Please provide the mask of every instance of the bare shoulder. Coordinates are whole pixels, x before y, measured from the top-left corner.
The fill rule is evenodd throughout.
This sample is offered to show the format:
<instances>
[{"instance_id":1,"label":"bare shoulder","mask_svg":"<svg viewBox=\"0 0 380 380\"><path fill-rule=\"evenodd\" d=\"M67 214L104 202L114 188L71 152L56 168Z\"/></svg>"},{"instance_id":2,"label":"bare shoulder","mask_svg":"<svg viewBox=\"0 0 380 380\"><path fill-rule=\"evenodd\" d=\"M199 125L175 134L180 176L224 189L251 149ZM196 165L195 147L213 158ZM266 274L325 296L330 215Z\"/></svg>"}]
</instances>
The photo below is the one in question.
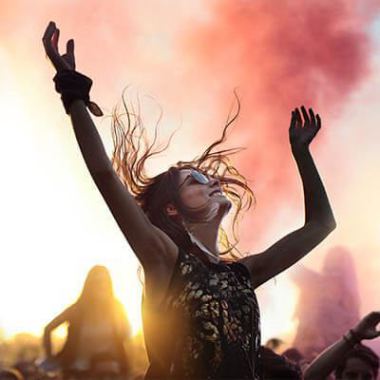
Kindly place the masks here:
<instances>
[{"instance_id":1,"label":"bare shoulder","mask_svg":"<svg viewBox=\"0 0 380 380\"><path fill-rule=\"evenodd\" d=\"M254 267L257 263L257 261L259 254L248 254L248 255L238 260L238 262L242 264L246 267L247 267L250 272L253 266Z\"/></svg>"},{"instance_id":2,"label":"bare shoulder","mask_svg":"<svg viewBox=\"0 0 380 380\"><path fill-rule=\"evenodd\" d=\"M242 264L247 268L251 278L252 285L254 289L260 285L260 282L257 276L258 272L259 272L258 268L259 264L259 258L260 254L248 254L247 256L243 258L238 260L238 263Z\"/></svg>"}]
</instances>

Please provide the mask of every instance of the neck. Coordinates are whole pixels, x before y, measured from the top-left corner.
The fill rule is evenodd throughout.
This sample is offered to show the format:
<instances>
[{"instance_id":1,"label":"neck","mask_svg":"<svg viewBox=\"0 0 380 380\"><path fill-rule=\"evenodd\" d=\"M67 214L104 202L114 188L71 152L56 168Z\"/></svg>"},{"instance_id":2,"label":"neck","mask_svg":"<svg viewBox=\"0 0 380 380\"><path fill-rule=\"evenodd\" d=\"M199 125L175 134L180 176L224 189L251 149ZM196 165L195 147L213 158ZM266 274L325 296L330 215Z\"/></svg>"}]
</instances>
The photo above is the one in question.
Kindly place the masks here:
<instances>
[{"instance_id":1,"label":"neck","mask_svg":"<svg viewBox=\"0 0 380 380\"><path fill-rule=\"evenodd\" d=\"M217 242L218 236L219 223L211 222L205 223L186 223L186 228L190 235L194 243L204 252L215 259L215 261L219 261L219 253L220 253Z\"/></svg>"}]
</instances>

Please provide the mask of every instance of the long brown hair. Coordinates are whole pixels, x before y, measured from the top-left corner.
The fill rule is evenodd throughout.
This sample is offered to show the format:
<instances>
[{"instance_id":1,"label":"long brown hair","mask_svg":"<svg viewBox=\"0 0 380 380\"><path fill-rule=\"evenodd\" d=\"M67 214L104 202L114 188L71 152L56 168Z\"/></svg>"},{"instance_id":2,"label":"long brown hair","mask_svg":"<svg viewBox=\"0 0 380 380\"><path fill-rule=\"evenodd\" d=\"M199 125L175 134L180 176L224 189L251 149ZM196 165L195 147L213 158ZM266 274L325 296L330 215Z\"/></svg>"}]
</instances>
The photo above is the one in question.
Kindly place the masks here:
<instances>
[{"instance_id":1,"label":"long brown hair","mask_svg":"<svg viewBox=\"0 0 380 380\"><path fill-rule=\"evenodd\" d=\"M90 312L96 306L94 301L99 302L96 296L99 291L99 287L102 287L101 291L105 292L102 301L104 304L102 309L108 311L112 310L113 312L114 307L117 302L114 295L111 277L109 272L107 268L100 265L96 265L89 271L86 277L85 282L80 295L75 305L83 312Z\"/></svg>"},{"instance_id":2,"label":"long brown hair","mask_svg":"<svg viewBox=\"0 0 380 380\"><path fill-rule=\"evenodd\" d=\"M162 117L162 111L155 126L153 139L150 143L140 113L140 103L136 109L133 104L128 104L123 93L121 105L115 108L112 114L112 135L114 146L112 164L120 179L133 195L140 206L153 224L169 235L178 246L187 249L193 245L185 229L178 219L168 216L166 209L167 203L173 203L179 211L183 211L178 193L178 187L179 173L181 169L195 169L219 180L223 191L235 207L232 224L232 231L234 242L230 243L226 231L221 227L219 233L219 242L225 249L225 253L229 252L234 258L242 255L236 248L238 241L237 230L240 212L249 209L255 200L254 195L245 178L232 164L230 157L245 148L238 148L215 150L218 146L226 141L227 130L237 118L240 112L240 100L234 91L237 108L235 112L230 111L226 120L221 137L206 148L202 154L190 161L179 161L164 172L153 177L148 176L146 170L146 162L151 158L161 153L167 149L172 139L173 133L163 147L157 147L158 133L158 127Z\"/></svg>"}]
</instances>

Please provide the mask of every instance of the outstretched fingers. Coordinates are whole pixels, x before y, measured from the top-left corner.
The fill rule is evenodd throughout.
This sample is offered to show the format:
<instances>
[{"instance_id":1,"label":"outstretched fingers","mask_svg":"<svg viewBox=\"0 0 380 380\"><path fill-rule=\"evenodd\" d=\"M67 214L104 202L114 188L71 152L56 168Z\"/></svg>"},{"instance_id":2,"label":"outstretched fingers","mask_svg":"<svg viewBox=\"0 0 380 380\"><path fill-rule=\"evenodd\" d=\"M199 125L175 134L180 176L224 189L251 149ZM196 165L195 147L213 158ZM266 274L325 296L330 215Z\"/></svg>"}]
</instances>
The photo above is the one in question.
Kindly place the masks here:
<instances>
[{"instance_id":1,"label":"outstretched fingers","mask_svg":"<svg viewBox=\"0 0 380 380\"><path fill-rule=\"evenodd\" d=\"M316 127L316 117L312 108L309 108L309 112L311 124L311 126Z\"/></svg>"},{"instance_id":2,"label":"outstretched fingers","mask_svg":"<svg viewBox=\"0 0 380 380\"><path fill-rule=\"evenodd\" d=\"M378 326L380 322L380 312L377 311L370 313L369 319L370 317L370 322L372 325L375 331L375 337L380 337L380 327L378 327Z\"/></svg>"},{"instance_id":3,"label":"outstretched fingers","mask_svg":"<svg viewBox=\"0 0 380 380\"><path fill-rule=\"evenodd\" d=\"M60 57L58 52L58 48L59 30L56 26L54 22L50 22L47 27L44 34L43 39L42 39L46 54L53 64L57 71L60 67Z\"/></svg>"},{"instance_id":4,"label":"outstretched fingers","mask_svg":"<svg viewBox=\"0 0 380 380\"><path fill-rule=\"evenodd\" d=\"M75 62L74 45L74 41L75 40L71 39L67 41L66 46L66 52L62 57L63 60L67 63L70 68L71 69L75 70Z\"/></svg>"},{"instance_id":5,"label":"outstretched fingers","mask_svg":"<svg viewBox=\"0 0 380 380\"><path fill-rule=\"evenodd\" d=\"M55 31L53 34L51 41L53 47L55 51L59 54L58 47L58 43L59 39L60 31L57 27Z\"/></svg>"},{"instance_id":6,"label":"outstretched fingers","mask_svg":"<svg viewBox=\"0 0 380 380\"><path fill-rule=\"evenodd\" d=\"M43 41L44 42L48 40L51 40L51 38L56 28L55 22L51 21L50 21L46 29L45 30L44 34L42 39Z\"/></svg>"},{"instance_id":7,"label":"outstretched fingers","mask_svg":"<svg viewBox=\"0 0 380 380\"><path fill-rule=\"evenodd\" d=\"M294 111L296 112L297 119L301 126L308 128L308 127L312 127L312 129L316 129L318 131L321 127L321 119L319 115L320 114L315 114L312 108L308 108L308 112L304 106L301 106L301 112L298 108Z\"/></svg>"},{"instance_id":8,"label":"outstretched fingers","mask_svg":"<svg viewBox=\"0 0 380 380\"><path fill-rule=\"evenodd\" d=\"M66 54L69 54L74 55L74 41L75 40L71 39L67 41L66 48Z\"/></svg>"},{"instance_id":9,"label":"outstretched fingers","mask_svg":"<svg viewBox=\"0 0 380 380\"><path fill-rule=\"evenodd\" d=\"M296 123L296 115L294 109L291 113L291 120L289 130L292 130L290 131L294 130Z\"/></svg>"},{"instance_id":10,"label":"outstretched fingers","mask_svg":"<svg viewBox=\"0 0 380 380\"><path fill-rule=\"evenodd\" d=\"M374 311L370 313L367 317L370 322L371 323L377 325L379 322L380 324L380 312L376 311Z\"/></svg>"},{"instance_id":11,"label":"outstretched fingers","mask_svg":"<svg viewBox=\"0 0 380 380\"><path fill-rule=\"evenodd\" d=\"M50 55L54 52L53 50L52 39L54 34L56 30L56 26L54 22L50 22L47 27L45 31L42 39L44 48L45 48L46 53L49 57L50 59Z\"/></svg>"},{"instance_id":12,"label":"outstretched fingers","mask_svg":"<svg viewBox=\"0 0 380 380\"><path fill-rule=\"evenodd\" d=\"M50 60L57 71L70 68L66 61L60 56L58 49L58 44L60 32L55 23L51 21L48 25L46 29L42 39L46 54ZM74 52L73 51L73 47L70 46L70 51Z\"/></svg>"},{"instance_id":13,"label":"outstretched fingers","mask_svg":"<svg viewBox=\"0 0 380 380\"><path fill-rule=\"evenodd\" d=\"M307 112L305 107L303 106L301 106L301 111L303 116L304 122L304 127L306 127L310 126L310 118Z\"/></svg>"},{"instance_id":14,"label":"outstretched fingers","mask_svg":"<svg viewBox=\"0 0 380 380\"><path fill-rule=\"evenodd\" d=\"M318 130L321 128L321 124L323 123L321 123L321 119L319 115L320 114L316 114L317 131Z\"/></svg>"},{"instance_id":15,"label":"outstretched fingers","mask_svg":"<svg viewBox=\"0 0 380 380\"><path fill-rule=\"evenodd\" d=\"M299 109L297 107L294 112L295 112L296 124L297 127L302 127L303 121L302 122L302 117Z\"/></svg>"}]
</instances>

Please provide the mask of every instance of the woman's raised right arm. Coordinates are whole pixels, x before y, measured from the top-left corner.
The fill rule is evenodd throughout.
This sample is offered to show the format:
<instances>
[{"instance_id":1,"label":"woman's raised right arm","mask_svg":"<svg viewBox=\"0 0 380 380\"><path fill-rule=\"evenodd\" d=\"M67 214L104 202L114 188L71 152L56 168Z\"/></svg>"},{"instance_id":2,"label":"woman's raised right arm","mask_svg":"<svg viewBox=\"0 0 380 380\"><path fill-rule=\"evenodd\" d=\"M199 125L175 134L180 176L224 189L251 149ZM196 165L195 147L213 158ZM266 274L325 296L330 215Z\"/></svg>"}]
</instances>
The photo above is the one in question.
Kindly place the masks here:
<instances>
[{"instance_id":1,"label":"woman's raised right arm","mask_svg":"<svg viewBox=\"0 0 380 380\"><path fill-rule=\"evenodd\" d=\"M61 56L58 51L59 30L54 22L50 22L43 36L43 42L46 53L58 73L55 79L57 92L61 92L66 112L70 114L77 141L88 169L91 175L121 230L144 268L145 272L151 272L154 278L157 274L170 274L178 254L178 248L169 236L152 224L146 216L126 187L122 184L113 168L104 148L100 137L86 107L89 103L88 94L92 81L88 78L75 72L74 40L68 40L66 47L66 52Z\"/></svg>"},{"instance_id":2,"label":"woman's raised right arm","mask_svg":"<svg viewBox=\"0 0 380 380\"><path fill-rule=\"evenodd\" d=\"M174 265L178 249L173 241L162 231L153 225L142 210L133 197L122 183L113 169L98 132L86 107L85 103L81 100L75 100L70 107L70 115L76 138L86 165L96 185L103 197L121 230L145 269L149 269L153 265L155 267L163 261L168 261Z\"/></svg>"}]
</instances>

